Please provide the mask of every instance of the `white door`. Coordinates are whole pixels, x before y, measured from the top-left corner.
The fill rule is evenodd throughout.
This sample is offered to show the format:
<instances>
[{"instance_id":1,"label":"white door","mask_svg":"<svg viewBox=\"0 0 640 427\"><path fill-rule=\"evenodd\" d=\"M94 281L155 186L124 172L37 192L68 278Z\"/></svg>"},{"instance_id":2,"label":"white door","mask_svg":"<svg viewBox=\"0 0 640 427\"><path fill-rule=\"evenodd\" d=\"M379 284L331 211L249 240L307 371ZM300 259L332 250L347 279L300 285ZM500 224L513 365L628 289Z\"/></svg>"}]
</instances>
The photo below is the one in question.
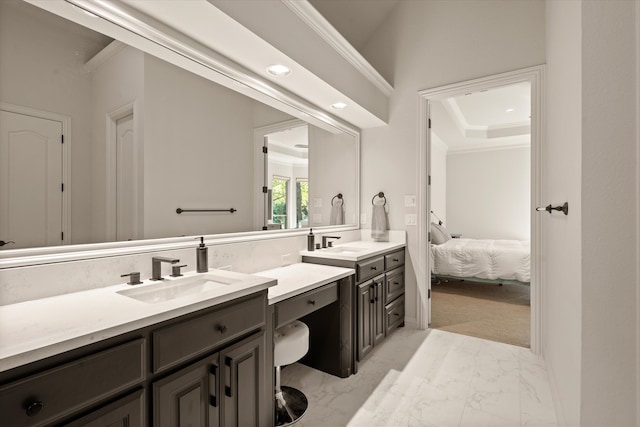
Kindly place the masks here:
<instances>
[{"instance_id":1,"label":"white door","mask_svg":"<svg viewBox=\"0 0 640 427\"><path fill-rule=\"evenodd\" d=\"M16 242L0 247L0 249L12 249L58 245L63 244L62 225L62 193L63 189L62 168L62 122L0 110L0 240Z\"/></svg>"},{"instance_id":2,"label":"white door","mask_svg":"<svg viewBox=\"0 0 640 427\"><path fill-rule=\"evenodd\" d=\"M136 160L135 140L133 114L131 114L116 121L116 239L119 241L137 239L137 234L136 220L137 192L135 158Z\"/></svg>"}]
</instances>

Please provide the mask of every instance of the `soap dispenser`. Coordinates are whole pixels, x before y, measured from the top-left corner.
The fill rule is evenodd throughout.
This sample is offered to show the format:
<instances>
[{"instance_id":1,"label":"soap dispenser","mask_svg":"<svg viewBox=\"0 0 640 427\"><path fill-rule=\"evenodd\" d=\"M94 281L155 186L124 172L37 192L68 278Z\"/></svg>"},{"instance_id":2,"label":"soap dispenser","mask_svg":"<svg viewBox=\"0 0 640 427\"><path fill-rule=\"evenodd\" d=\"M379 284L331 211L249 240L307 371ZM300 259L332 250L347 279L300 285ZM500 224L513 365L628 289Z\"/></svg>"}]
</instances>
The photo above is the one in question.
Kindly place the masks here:
<instances>
[{"instance_id":1,"label":"soap dispenser","mask_svg":"<svg viewBox=\"0 0 640 427\"><path fill-rule=\"evenodd\" d=\"M204 273L208 272L208 248L205 246L203 237L199 237L200 241L201 241L199 245L196 250L196 255L197 273Z\"/></svg>"},{"instance_id":2,"label":"soap dispenser","mask_svg":"<svg viewBox=\"0 0 640 427\"><path fill-rule=\"evenodd\" d=\"M310 229L310 232L307 238L307 250L310 251L314 251L315 247L315 237L313 234L312 229Z\"/></svg>"}]
</instances>

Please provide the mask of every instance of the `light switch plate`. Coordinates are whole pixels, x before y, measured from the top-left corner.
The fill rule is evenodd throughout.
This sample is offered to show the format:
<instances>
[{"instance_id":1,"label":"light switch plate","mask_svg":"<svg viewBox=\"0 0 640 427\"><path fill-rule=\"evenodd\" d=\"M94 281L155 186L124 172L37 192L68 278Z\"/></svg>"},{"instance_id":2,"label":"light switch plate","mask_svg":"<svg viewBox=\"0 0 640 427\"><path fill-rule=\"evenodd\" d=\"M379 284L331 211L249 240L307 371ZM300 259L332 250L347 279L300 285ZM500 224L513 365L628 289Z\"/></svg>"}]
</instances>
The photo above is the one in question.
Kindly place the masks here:
<instances>
[{"instance_id":1,"label":"light switch plate","mask_svg":"<svg viewBox=\"0 0 640 427\"><path fill-rule=\"evenodd\" d=\"M317 208L321 208L323 204L322 202L322 198L314 198L314 207Z\"/></svg>"},{"instance_id":2,"label":"light switch plate","mask_svg":"<svg viewBox=\"0 0 640 427\"><path fill-rule=\"evenodd\" d=\"M283 266L287 266L291 264L292 262L292 255L290 254L283 254L281 257L281 265Z\"/></svg>"},{"instance_id":3,"label":"light switch plate","mask_svg":"<svg viewBox=\"0 0 640 427\"><path fill-rule=\"evenodd\" d=\"M405 214L405 225L408 226L415 226L417 223L417 218L416 214Z\"/></svg>"},{"instance_id":4,"label":"light switch plate","mask_svg":"<svg viewBox=\"0 0 640 427\"><path fill-rule=\"evenodd\" d=\"M407 207L415 207L416 205L416 196L414 195L405 195L404 198L404 206Z\"/></svg>"}]
</instances>

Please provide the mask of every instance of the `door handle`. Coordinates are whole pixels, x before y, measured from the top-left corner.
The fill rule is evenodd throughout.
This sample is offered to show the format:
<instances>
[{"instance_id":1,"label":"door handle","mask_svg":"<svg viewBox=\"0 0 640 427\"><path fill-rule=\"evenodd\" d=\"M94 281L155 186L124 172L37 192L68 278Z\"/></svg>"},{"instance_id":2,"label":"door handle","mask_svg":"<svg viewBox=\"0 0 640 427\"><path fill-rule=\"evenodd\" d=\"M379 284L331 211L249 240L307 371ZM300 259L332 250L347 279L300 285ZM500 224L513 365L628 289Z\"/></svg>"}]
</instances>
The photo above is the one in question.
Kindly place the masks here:
<instances>
[{"instance_id":1,"label":"door handle","mask_svg":"<svg viewBox=\"0 0 640 427\"><path fill-rule=\"evenodd\" d=\"M226 356L225 360L225 364L227 368L226 370L228 373L229 382L228 384L230 385L226 385L226 382L227 376L225 372L225 395L228 397L232 397L232 371L231 373L232 367L232 358Z\"/></svg>"},{"instance_id":2,"label":"door handle","mask_svg":"<svg viewBox=\"0 0 640 427\"><path fill-rule=\"evenodd\" d=\"M209 391L210 393L209 404L214 407L217 407L217 364L211 364L209 371Z\"/></svg>"}]
</instances>

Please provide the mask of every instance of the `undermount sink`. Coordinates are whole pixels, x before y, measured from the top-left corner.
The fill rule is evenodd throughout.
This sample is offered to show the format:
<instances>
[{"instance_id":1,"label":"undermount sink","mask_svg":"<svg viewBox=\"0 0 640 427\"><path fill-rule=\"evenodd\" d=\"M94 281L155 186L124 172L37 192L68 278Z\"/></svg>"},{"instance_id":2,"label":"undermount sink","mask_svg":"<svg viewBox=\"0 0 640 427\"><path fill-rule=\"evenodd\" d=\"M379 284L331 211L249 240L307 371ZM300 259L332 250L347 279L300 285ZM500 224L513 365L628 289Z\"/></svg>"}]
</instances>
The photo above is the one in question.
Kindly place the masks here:
<instances>
[{"instance_id":1,"label":"undermount sink","mask_svg":"<svg viewBox=\"0 0 640 427\"><path fill-rule=\"evenodd\" d=\"M239 282L239 279L225 277L209 274L199 276L189 277L151 284L138 288L128 289L116 292L119 294L142 302L151 303L158 303L179 298L186 297L224 287Z\"/></svg>"},{"instance_id":2,"label":"undermount sink","mask_svg":"<svg viewBox=\"0 0 640 427\"><path fill-rule=\"evenodd\" d=\"M335 253L347 253L345 254L354 253L359 253L367 250L367 248L356 247L338 246L339 247L334 247L323 249L323 251L325 251Z\"/></svg>"}]
</instances>

